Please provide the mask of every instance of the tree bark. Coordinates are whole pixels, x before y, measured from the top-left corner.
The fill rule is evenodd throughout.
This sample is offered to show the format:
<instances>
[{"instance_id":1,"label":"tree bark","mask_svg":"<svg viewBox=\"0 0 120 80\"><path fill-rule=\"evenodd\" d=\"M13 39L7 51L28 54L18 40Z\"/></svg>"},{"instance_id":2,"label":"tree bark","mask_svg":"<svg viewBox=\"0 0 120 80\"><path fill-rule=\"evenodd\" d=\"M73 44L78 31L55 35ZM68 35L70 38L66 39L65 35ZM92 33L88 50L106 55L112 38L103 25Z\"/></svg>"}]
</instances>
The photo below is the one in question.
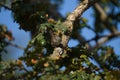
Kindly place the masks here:
<instances>
[{"instance_id":1,"label":"tree bark","mask_svg":"<svg viewBox=\"0 0 120 80\"><path fill-rule=\"evenodd\" d=\"M74 24L77 18L78 19L82 14L82 13L86 11L90 6L94 5L97 1L98 0L91 0L93 1L87 0L82 0L82 1L74 11L70 14L68 16L63 24L64 24L68 31L68 34L62 34L62 38L61 41L62 39L61 43L63 47L55 47L53 53L50 57L52 59L56 60L57 59L61 59L59 58L63 56L60 54L64 54L62 53L66 54L66 49L65 49L67 46L69 40L74 27Z\"/></svg>"}]
</instances>

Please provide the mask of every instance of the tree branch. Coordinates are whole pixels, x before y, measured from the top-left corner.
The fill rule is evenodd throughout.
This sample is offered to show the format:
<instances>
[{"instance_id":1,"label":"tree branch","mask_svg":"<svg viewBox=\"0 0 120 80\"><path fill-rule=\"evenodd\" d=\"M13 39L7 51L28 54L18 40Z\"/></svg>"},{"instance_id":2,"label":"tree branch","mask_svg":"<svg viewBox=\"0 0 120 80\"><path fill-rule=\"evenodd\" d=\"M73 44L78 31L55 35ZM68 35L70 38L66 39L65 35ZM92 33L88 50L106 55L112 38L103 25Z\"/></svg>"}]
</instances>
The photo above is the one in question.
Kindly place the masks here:
<instances>
[{"instance_id":1,"label":"tree branch","mask_svg":"<svg viewBox=\"0 0 120 80\"><path fill-rule=\"evenodd\" d=\"M64 34L63 32L61 39L62 37L62 39L61 43L63 47L61 49L60 45L59 47L55 47L52 55L51 56L52 59L54 59L54 57L57 57L58 60L61 56L61 52L62 53L66 54L66 50L65 49L67 46L69 40L74 27L74 24L76 20L77 19L81 16L83 12L87 10L87 9L98 1L99 0L91 0L93 1L87 0L82 0L82 1L74 11L70 14L69 14L67 18L63 24L64 24L68 31L68 34Z\"/></svg>"},{"instance_id":2,"label":"tree branch","mask_svg":"<svg viewBox=\"0 0 120 80\"><path fill-rule=\"evenodd\" d=\"M103 9L100 4L96 3L94 6L95 9L99 12L100 16L101 22L103 22L103 23L109 31L115 33L117 30L115 26L111 25L109 25L108 18L108 17L106 13ZM111 27L111 29L107 28L110 27Z\"/></svg>"},{"instance_id":3,"label":"tree branch","mask_svg":"<svg viewBox=\"0 0 120 80\"><path fill-rule=\"evenodd\" d=\"M70 35L63 35L62 40L62 45L65 46L66 46L68 42L72 32L74 25L74 24L76 20L77 19L81 16L83 12L89 8L91 6L97 2L97 0L90 1L88 0L83 0L75 10L69 15L64 23L66 26L68 30L69 34Z\"/></svg>"},{"instance_id":4,"label":"tree branch","mask_svg":"<svg viewBox=\"0 0 120 80\"><path fill-rule=\"evenodd\" d=\"M100 15L99 17L103 25L104 24L105 25L107 29L111 32L111 34L102 36L97 36L93 38L90 40L86 41L86 45L87 44L91 41L95 40L96 41L97 40L98 41L95 46L91 47L93 46L88 45L87 47L90 52L93 52L94 52L94 54L93 56L96 61L100 66L101 64L102 63L98 60L98 56L99 57L97 53L95 52L94 51L94 50L102 45L108 41L118 36L120 36L120 32L118 32L114 25L110 25L108 26L109 23L107 19L108 19L108 17L106 13L99 3L95 3L94 7L95 9ZM113 28L111 29L107 28L109 27ZM92 30L92 29L91 28L91 30ZM93 29L93 31L94 31L94 30Z\"/></svg>"}]
</instances>

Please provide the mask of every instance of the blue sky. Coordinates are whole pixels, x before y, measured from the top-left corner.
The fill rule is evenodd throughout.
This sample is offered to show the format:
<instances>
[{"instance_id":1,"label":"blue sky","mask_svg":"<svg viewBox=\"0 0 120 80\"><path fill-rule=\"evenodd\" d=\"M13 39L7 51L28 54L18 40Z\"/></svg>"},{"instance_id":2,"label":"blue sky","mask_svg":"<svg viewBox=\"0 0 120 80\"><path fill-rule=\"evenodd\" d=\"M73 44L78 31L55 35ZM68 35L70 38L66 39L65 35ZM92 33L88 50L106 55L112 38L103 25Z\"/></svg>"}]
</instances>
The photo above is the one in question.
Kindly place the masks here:
<instances>
[{"instance_id":1,"label":"blue sky","mask_svg":"<svg viewBox=\"0 0 120 80\"><path fill-rule=\"evenodd\" d=\"M2 11L0 13L0 24L3 24L7 26L9 30L11 30L13 34L14 38L15 36L15 40L14 42L21 46L26 47L26 46L30 39L30 35L29 32L24 32L26 31L21 30L18 28L19 26L17 23L13 22L13 20L11 12L7 10L2 9ZM67 1L69 0L64 0L64 4L62 6L61 4L60 10L59 10L62 15L65 16L68 12L72 12L78 4L77 0L73 0ZM8 59L16 59L20 56L22 56L23 51L14 47L10 46L7 47L7 48L9 52L9 54L12 56L8 56L6 53L4 56L5 57ZM112 41L107 43L107 45L111 45L113 46L116 53L120 55L120 38L116 39L115 39ZM91 8L85 12L82 16L82 17L86 17L89 21L90 20L88 23L90 24L88 25L92 25L93 23L92 15L87 15L92 13L92 9ZM86 36L87 41L88 40L95 36L93 32L87 29L85 29L82 31L82 35ZM73 46L77 45L78 42L74 40L70 40L69 45L69 46ZM118 25L119 26L120 28L120 25ZM107 31L106 32L107 34Z\"/></svg>"},{"instance_id":2,"label":"blue sky","mask_svg":"<svg viewBox=\"0 0 120 80\"><path fill-rule=\"evenodd\" d=\"M16 43L21 46L26 47L27 44L30 38L29 33L22 30L19 30L18 25L18 24L13 22L13 20L11 12L7 10L3 9L2 10L0 13L0 24L6 25L8 29L8 30L12 31L13 35L13 37L15 37L14 43ZM6 59L17 59L17 57L21 56L23 52L23 51L19 49L12 46L9 46L5 48L7 49L9 54L11 55L9 56L7 56L9 55L4 53L5 60Z\"/></svg>"}]
</instances>

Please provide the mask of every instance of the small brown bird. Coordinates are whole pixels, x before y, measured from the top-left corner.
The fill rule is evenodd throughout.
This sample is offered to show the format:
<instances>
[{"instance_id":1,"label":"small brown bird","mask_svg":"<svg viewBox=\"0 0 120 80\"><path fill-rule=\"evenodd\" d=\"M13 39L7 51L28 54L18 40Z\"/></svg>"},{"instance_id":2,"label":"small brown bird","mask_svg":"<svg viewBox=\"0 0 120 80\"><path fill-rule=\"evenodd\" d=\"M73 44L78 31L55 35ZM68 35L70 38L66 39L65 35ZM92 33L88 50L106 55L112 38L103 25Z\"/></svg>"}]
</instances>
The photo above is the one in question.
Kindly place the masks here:
<instances>
[{"instance_id":1,"label":"small brown bird","mask_svg":"<svg viewBox=\"0 0 120 80\"><path fill-rule=\"evenodd\" d=\"M51 45L54 47L56 47L60 45L61 43L61 35L56 32L54 32L51 30L49 30L49 32L51 40Z\"/></svg>"}]
</instances>

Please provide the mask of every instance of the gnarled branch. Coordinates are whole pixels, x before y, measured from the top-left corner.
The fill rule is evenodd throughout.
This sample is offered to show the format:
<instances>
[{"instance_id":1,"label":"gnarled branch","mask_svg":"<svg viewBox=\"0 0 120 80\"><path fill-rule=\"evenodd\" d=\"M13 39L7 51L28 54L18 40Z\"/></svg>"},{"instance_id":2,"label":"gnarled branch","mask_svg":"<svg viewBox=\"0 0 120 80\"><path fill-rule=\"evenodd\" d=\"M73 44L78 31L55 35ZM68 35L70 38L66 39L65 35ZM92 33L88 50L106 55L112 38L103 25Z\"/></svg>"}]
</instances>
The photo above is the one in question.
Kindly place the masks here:
<instances>
[{"instance_id":1,"label":"gnarled branch","mask_svg":"<svg viewBox=\"0 0 120 80\"><path fill-rule=\"evenodd\" d=\"M74 11L70 14L68 16L64 23L65 27L67 27L68 31L68 34L62 34L62 39L61 43L63 47L62 48L60 47L55 47L52 55L51 54L51 58L54 59L55 56L52 56L54 55L58 55L56 56L61 55L61 51L62 53L66 53L65 46L66 48L69 40L74 27L74 24L76 20L77 19L81 16L84 11L85 11L91 6L97 2L97 0L82 0L82 1ZM58 58L57 58L58 60L61 56Z\"/></svg>"}]
</instances>

